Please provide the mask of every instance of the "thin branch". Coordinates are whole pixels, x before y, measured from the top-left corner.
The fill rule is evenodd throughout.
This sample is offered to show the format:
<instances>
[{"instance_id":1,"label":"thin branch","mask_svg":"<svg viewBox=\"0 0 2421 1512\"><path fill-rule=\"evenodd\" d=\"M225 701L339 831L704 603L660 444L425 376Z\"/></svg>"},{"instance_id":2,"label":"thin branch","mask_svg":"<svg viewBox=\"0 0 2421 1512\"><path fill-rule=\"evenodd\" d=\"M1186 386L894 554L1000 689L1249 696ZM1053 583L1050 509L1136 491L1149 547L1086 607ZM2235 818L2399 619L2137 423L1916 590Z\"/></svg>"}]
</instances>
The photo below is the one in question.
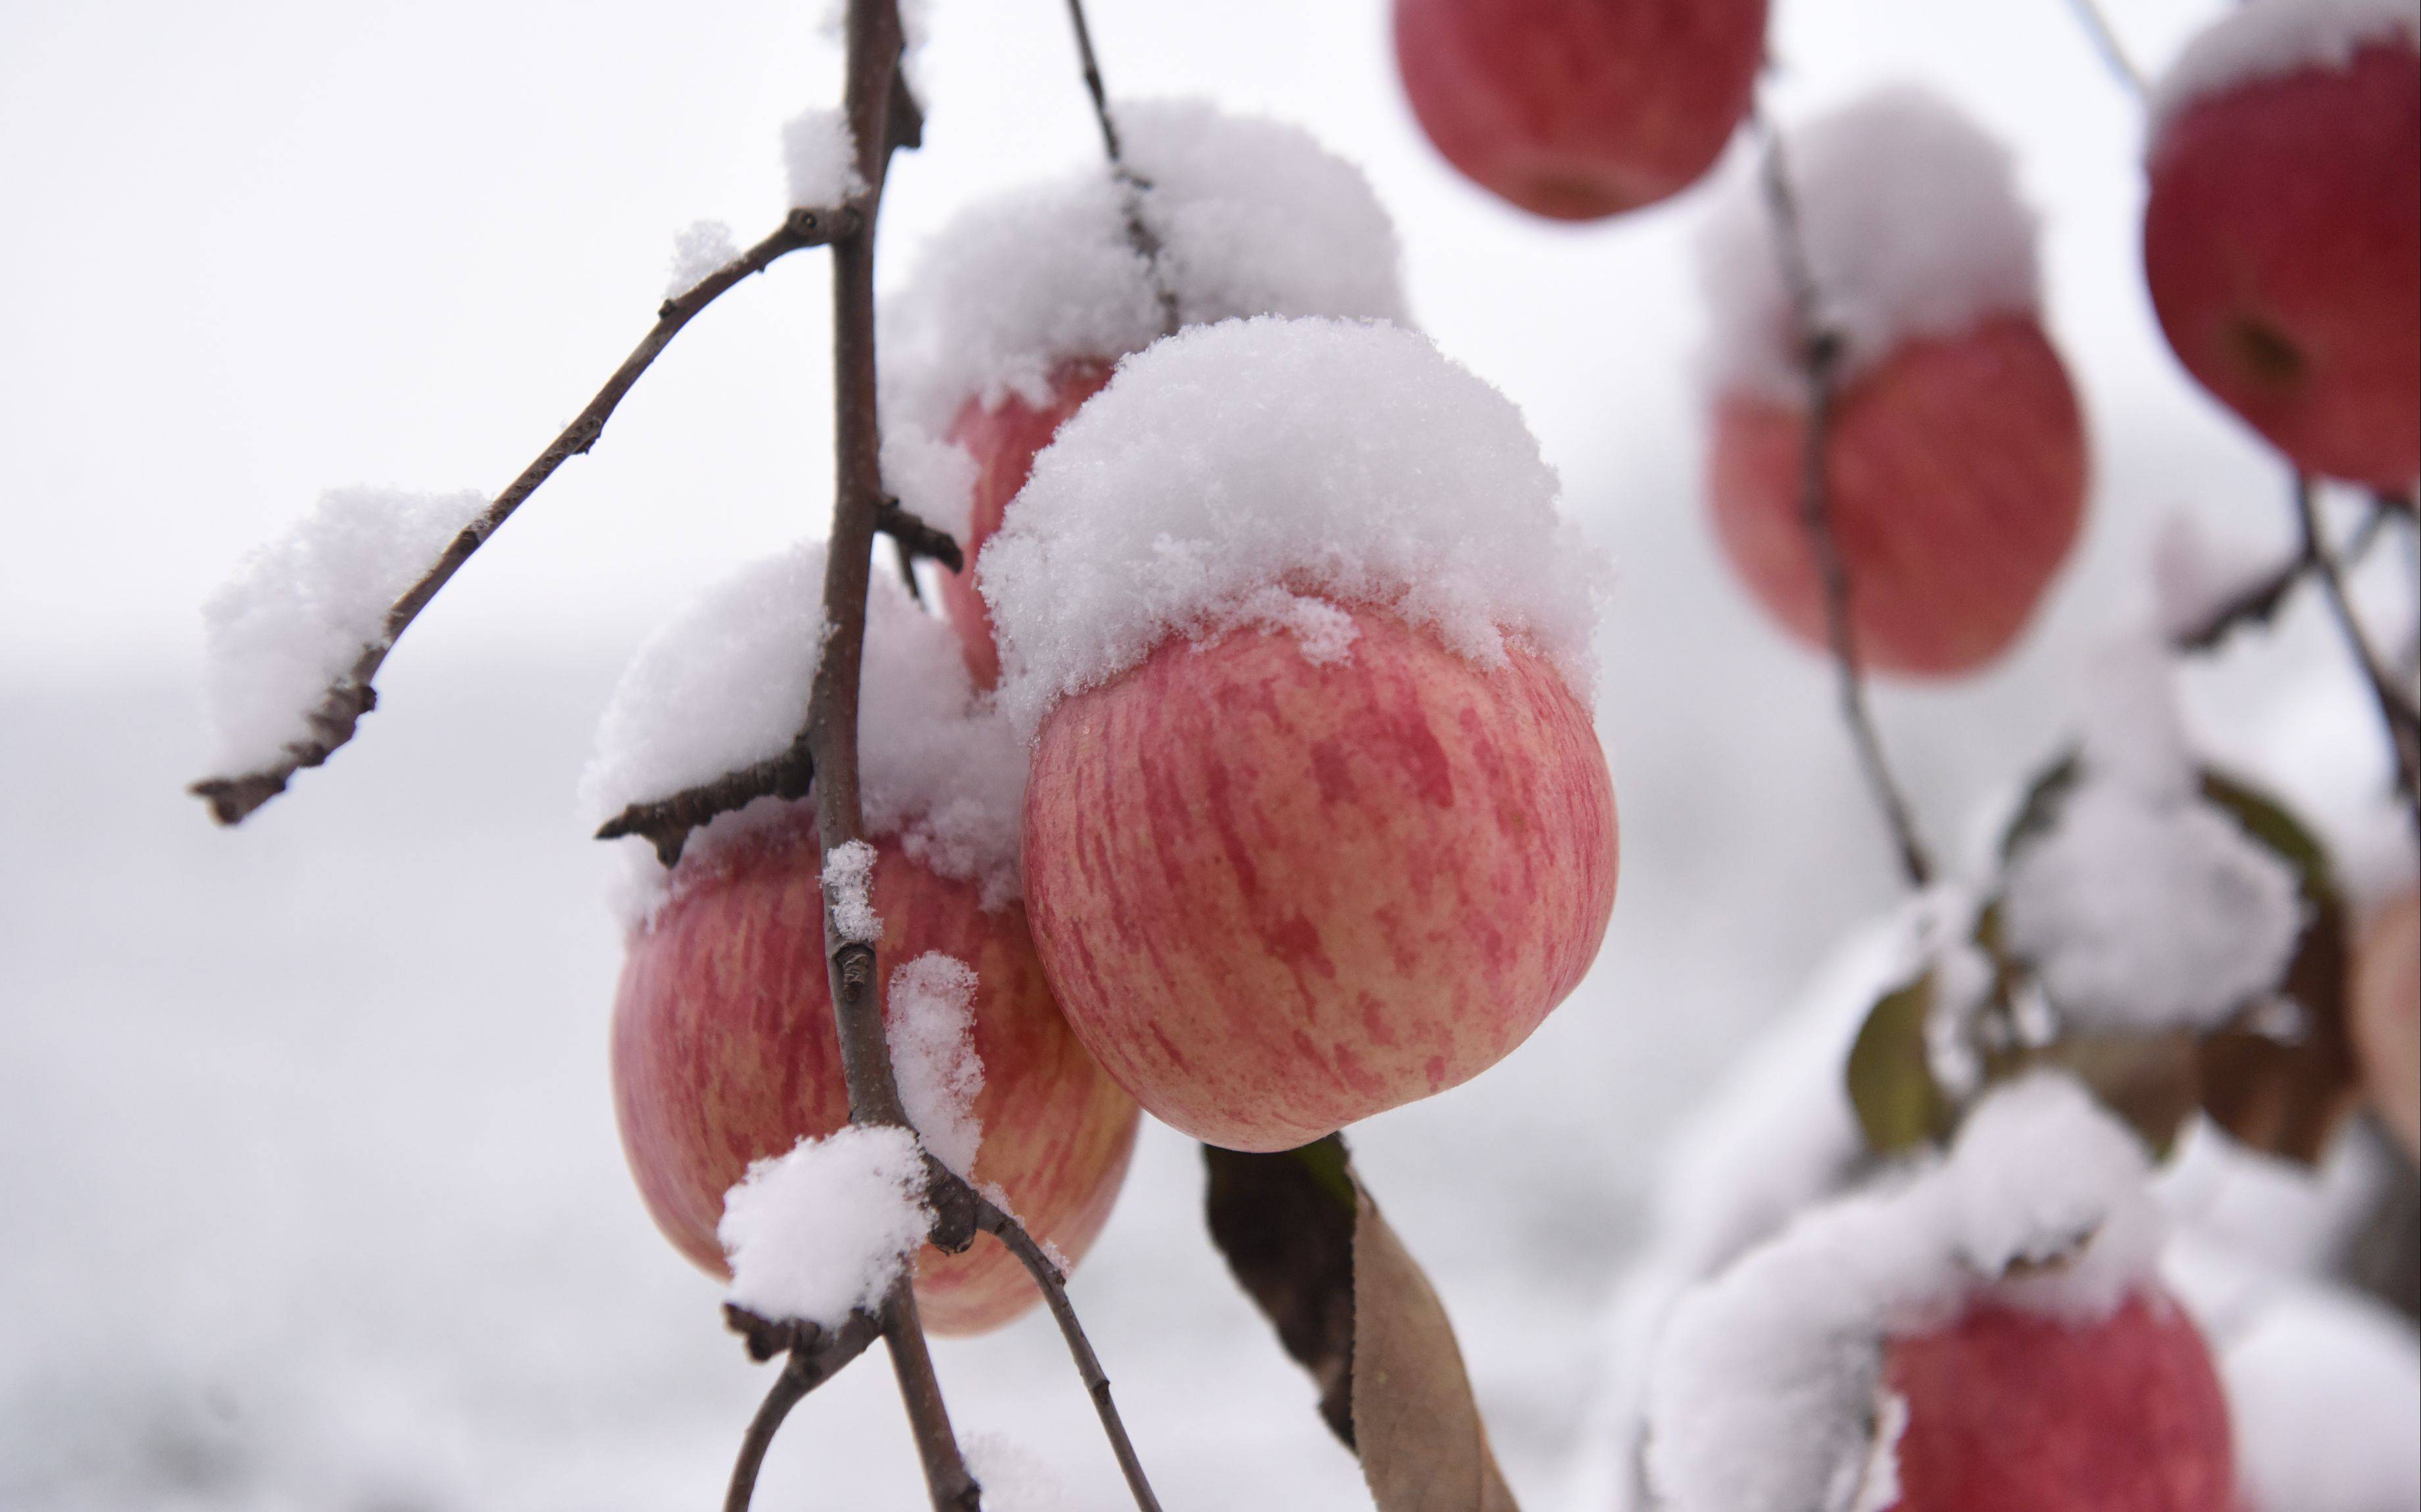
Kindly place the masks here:
<instances>
[{"instance_id":1,"label":"thin branch","mask_svg":"<svg viewBox=\"0 0 2421 1512\"><path fill-rule=\"evenodd\" d=\"M435 563L388 609L379 641L364 647L353 665L329 688L320 706L306 716L313 735L307 741L289 745L279 763L252 772L209 778L192 784L188 791L207 801L217 822L233 826L282 791L298 770L319 766L353 736L359 719L377 706L373 680L397 639L482 544L570 458L591 450L619 402L679 331L725 291L791 252L852 237L861 224L855 208L793 210L773 234L659 308L656 323L582 411L479 516L454 538Z\"/></svg>"},{"instance_id":2,"label":"thin branch","mask_svg":"<svg viewBox=\"0 0 2421 1512\"><path fill-rule=\"evenodd\" d=\"M1163 316L1163 335L1175 335L1182 326L1176 290L1161 273L1161 241L1142 214L1142 197L1152 182L1125 163L1120 140L1107 103L1105 86L1092 42L1083 0L1067 0L1082 71L1109 163L1125 192L1123 197L1127 234L1131 245L1146 261Z\"/></svg>"},{"instance_id":3,"label":"thin branch","mask_svg":"<svg viewBox=\"0 0 2421 1512\"><path fill-rule=\"evenodd\" d=\"M763 1460L780 1426L796 1404L862 1353L881 1333L877 1319L863 1314L853 1314L838 1332L827 1334L810 1325L786 1325L799 1333L789 1347L789 1357L744 1436L723 1504L725 1512L748 1512ZM758 1346L758 1334L751 1333L752 1353Z\"/></svg>"},{"instance_id":4,"label":"thin branch","mask_svg":"<svg viewBox=\"0 0 2421 1512\"><path fill-rule=\"evenodd\" d=\"M929 1494L937 1512L981 1512L981 1489L960 1453L923 1333L911 1277L901 1275L883 1307L883 1333L913 1432L925 1464Z\"/></svg>"},{"instance_id":5,"label":"thin branch","mask_svg":"<svg viewBox=\"0 0 2421 1512\"><path fill-rule=\"evenodd\" d=\"M2140 99L2148 92L2148 80L2132 61L2097 0L2070 0L2070 6L2090 39L2105 65L2130 92Z\"/></svg>"},{"instance_id":6,"label":"thin branch","mask_svg":"<svg viewBox=\"0 0 2421 1512\"><path fill-rule=\"evenodd\" d=\"M1789 183L1780 132L1760 109L1753 117L1762 140L1762 184L1773 223L1777 259L1791 304L1808 399L1802 477L1801 512L1822 585L1828 643L1838 673L1838 701L1867 785L1892 833L1903 874L1912 887L1929 884L1933 868L1914 822L1912 808L1894 777L1867 701L1863 668L1852 614L1853 583L1833 527L1827 461L1837 371L1843 353L1842 338L1825 321L1808 257L1797 200Z\"/></svg>"},{"instance_id":7,"label":"thin branch","mask_svg":"<svg viewBox=\"0 0 2421 1512\"><path fill-rule=\"evenodd\" d=\"M2311 558L2331 609L2359 670L2367 681L2388 733L2397 765L2398 789L2413 811L2416 831L2421 831L2421 713L2397 686L2393 677L2379 660L2351 605L2338 562L2325 538L2311 478L2299 473L2291 490L2304 553Z\"/></svg>"},{"instance_id":8,"label":"thin branch","mask_svg":"<svg viewBox=\"0 0 2421 1512\"><path fill-rule=\"evenodd\" d=\"M594 838L607 841L635 834L650 841L660 863L668 869L679 862L689 834L723 813L739 810L760 797L771 796L794 802L808 795L814 768L811 751L803 737L776 756L661 800L631 804L598 829Z\"/></svg>"},{"instance_id":9,"label":"thin branch","mask_svg":"<svg viewBox=\"0 0 2421 1512\"><path fill-rule=\"evenodd\" d=\"M2212 607L2198 623L2171 636L2172 650L2189 654L2213 650L2238 629L2273 621L2295 587L2314 574L2317 566L2306 538L2282 562ZM2399 502L2383 495L2375 498L2338 555L2339 566L2351 569L2365 560Z\"/></svg>"},{"instance_id":10,"label":"thin branch","mask_svg":"<svg viewBox=\"0 0 2421 1512\"><path fill-rule=\"evenodd\" d=\"M1066 1294L1063 1276L1055 1263L1015 1218L989 1201L977 1198L976 1225L999 1239L1020 1260L1039 1286L1073 1359L1140 1512L1162 1511L1112 1397L1111 1385Z\"/></svg>"}]
</instances>

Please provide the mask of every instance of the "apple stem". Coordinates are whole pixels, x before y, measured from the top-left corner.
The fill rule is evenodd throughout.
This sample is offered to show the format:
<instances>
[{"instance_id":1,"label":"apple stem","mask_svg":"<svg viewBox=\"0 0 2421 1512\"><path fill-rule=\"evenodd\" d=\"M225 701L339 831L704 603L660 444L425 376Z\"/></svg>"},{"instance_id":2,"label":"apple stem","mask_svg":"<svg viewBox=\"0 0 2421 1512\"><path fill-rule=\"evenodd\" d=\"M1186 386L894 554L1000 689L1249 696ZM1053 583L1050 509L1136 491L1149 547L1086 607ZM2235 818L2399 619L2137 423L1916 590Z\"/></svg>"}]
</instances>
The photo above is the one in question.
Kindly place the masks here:
<instances>
[{"instance_id":1,"label":"apple stem","mask_svg":"<svg viewBox=\"0 0 2421 1512\"><path fill-rule=\"evenodd\" d=\"M2421 839L2421 713L2398 688L2395 678L2382 662L2351 604L2338 559L2326 538L2312 478L2299 472L2294 477L2291 492L2304 558L2311 564L2352 658L2367 682L2388 735L2397 771L2398 789Z\"/></svg>"},{"instance_id":2,"label":"apple stem","mask_svg":"<svg viewBox=\"0 0 2421 1512\"><path fill-rule=\"evenodd\" d=\"M1909 803L1891 769L1866 695L1865 677L1851 610L1853 583L1833 527L1827 466L1829 436L1838 367L1844 354L1841 335L1823 318L1795 195L1789 182L1781 133L1761 107L1751 116L1762 145L1761 179L1774 232L1776 259L1790 303L1808 397L1800 511L1822 585L1827 637L1838 676L1838 702L1866 781L1892 834L1903 875L1913 889L1928 886L1934 871Z\"/></svg>"}]
</instances>

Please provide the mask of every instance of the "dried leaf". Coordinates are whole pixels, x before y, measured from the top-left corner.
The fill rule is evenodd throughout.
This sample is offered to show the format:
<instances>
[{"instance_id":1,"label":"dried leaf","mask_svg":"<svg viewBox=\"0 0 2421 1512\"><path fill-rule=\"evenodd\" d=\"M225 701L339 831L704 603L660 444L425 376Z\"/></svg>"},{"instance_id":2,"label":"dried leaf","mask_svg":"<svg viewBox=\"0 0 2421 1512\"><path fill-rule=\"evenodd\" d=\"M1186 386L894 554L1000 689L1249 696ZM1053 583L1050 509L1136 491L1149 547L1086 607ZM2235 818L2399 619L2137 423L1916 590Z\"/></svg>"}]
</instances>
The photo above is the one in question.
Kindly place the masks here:
<instances>
[{"instance_id":1,"label":"dried leaf","mask_svg":"<svg viewBox=\"0 0 2421 1512\"><path fill-rule=\"evenodd\" d=\"M1957 1124L1958 1108L1933 1077L1927 1050L1926 1022L1932 1002L1933 980L1930 973L1881 999L1868 1015L1850 1052L1845 1072L1849 1096L1870 1148L1884 1156L1907 1152L1928 1142L1945 1140Z\"/></svg>"},{"instance_id":2,"label":"dried leaf","mask_svg":"<svg viewBox=\"0 0 2421 1512\"><path fill-rule=\"evenodd\" d=\"M1334 1135L1312 1145L1274 1154L1253 1154L1202 1146L1209 1176L1206 1201L1209 1228L1239 1283L1273 1324L1289 1355L1307 1370L1321 1388L1320 1411L1330 1427L1348 1447L1354 1447L1351 1376L1354 1321L1353 1251L1357 1202L1342 1138Z\"/></svg>"}]
</instances>

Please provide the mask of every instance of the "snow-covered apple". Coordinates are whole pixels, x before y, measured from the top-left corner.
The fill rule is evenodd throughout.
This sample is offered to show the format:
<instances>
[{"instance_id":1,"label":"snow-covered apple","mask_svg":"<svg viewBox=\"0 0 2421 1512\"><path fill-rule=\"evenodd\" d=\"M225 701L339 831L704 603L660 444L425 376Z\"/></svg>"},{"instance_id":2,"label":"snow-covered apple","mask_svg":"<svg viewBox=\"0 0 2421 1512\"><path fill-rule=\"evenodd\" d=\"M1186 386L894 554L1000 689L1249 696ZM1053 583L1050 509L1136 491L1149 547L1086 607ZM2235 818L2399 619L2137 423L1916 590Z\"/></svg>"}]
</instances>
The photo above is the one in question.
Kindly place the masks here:
<instances>
[{"instance_id":1,"label":"snow-covered apple","mask_svg":"<svg viewBox=\"0 0 2421 1512\"><path fill-rule=\"evenodd\" d=\"M1714 163L1749 108L1765 45L1768 0L1395 0L1394 40L1402 84L1419 123L1443 155L1470 179L1523 210L1560 220L1594 220L1662 200L1693 183Z\"/></svg>"},{"instance_id":2,"label":"snow-covered apple","mask_svg":"<svg viewBox=\"0 0 2421 1512\"><path fill-rule=\"evenodd\" d=\"M2193 377L2304 471L2385 489L2407 489L2421 472L2421 18L2391 0L2318 5L2309 0L2259 0L2226 14L2188 48L2160 89L2148 159L2142 251L2150 296L2170 346Z\"/></svg>"},{"instance_id":3,"label":"snow-covered apple","mask_svg":"<svg viewBox=\"0 0 2421 1512\"><path fill-rule=\"evenodd\" d=\"M2382 911L2366 931L2357 953L2351 1018L2353 1042L2369 1102L2411 1156L2421 1160L2421 892L2409 892Z\"/></svg>"}]
</instances>

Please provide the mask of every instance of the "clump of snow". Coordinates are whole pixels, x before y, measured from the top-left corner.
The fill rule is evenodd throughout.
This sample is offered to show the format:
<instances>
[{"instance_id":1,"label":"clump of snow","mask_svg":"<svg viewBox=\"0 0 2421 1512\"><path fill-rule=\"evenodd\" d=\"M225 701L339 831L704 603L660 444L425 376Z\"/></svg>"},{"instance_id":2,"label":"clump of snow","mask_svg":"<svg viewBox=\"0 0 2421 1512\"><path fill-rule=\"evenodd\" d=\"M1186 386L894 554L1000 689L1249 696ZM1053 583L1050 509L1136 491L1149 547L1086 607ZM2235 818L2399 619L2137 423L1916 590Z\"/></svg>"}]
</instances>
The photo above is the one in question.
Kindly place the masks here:
<instances>
[{"instance_id":1,"label":"clump of snow","mask_svg":"<svg viewBox=\"0 0 2421 1512\"><path fill-rule=\"evenodd\" d=\"M641 647L609 701L582 786L582 808L593 825L634 803L659 800L784 753L803 727L822 645L823 546L807 542L746 567L682 611ZM879 574L869 583L867 636L862 653L859 742L861 802L868 834L898 839L909 856L940 875L977 884L989 908L1019 896L1018 861L1027 752L1001 712L974 688L954 632ZM627 923L640 924L664 897L667 879L642 844L633 842L630 878L615 902ZM711 856L724 843L779 820L785 805L762 800L692 834L684 862Z\"/></svg>"},{"instance_id":2,"label":"clump of snow","mask_svg":"<svg viewBox=\"0 0 2421 1512\"><path fill-rule=\"evenodd\" d=\"M818 106L805 111L784 125L783 141L789 206L807 209L837 207L864 195L867 187L857 166L857 148L842 111Z\"/></svg>"},{"instance_id":3,"label":"clump of snow","mask_svg":"<svg viewBox=\"0 0 2421 1512\"><path fill-rule=\"evenodd\" d=\"M2084 1029L2213 1029L2280 983L2304 925L2299 878L2289 864L2248 835L2229 813L2202 799L2163 654L2148 636L2110 650L2088 681L2083 778L2061 804L2054 831L2022 847L2009 870L2002 914L2010 949L2033 964L2065 1021Z\"/></svg>"},{"instance_id":4,"label":"clump of snow","mask_svg":"<svg viewBox=\"0 0 2421 1512\"><path fill-rule=\"evenodd\" d=\"M2222 11L2218 19L2190 41L2154 88L2150 99L2151 140L2156 143L2168 123L2196 101L2253 82L2313 69L2343 70L2365 46L2398 43L2421 51L2421 4L2413 0L2253 0Z\"/></svg>"},{"instance_id":5,"label":"clump of snow","mask_svg":"<svg viewBox=\"0 0 2421 1512\"><path fill-rule=\"evenodd\" d=\"M678 298L741 255L729 225L719 220L702 219L677 232L669 279L665 292L667 299Z\"/></svg>"},{"instance_id":6,"label":"clump of snow","mask_svg":"<svg viewBox=\"0 0 2421 1512\"><path fill-rule=\"evenodd\" d=\"M1668 1512L1770 1512L1815 1505L1831 1512L1886 1505L1895 1469L1888 1448L1906 1418L1881 1389L1886 1341L1945 1325L1979 1299L2040 1312L2082 1325L2103 1317L2155 1273L2163 1233L2144 1148L2071 1079L2039 1071L1997 1089L1977 1105L1948 1155L1803 1215L1778 1237L1680 1301L1656 1349L1646 1454L1648 1476Z\"/></svg>"},{"instance_id":7,"label":"clump of snow","mask_svg":"<svg viewBox=\"0 0 2421 1512\"><path fill-rule=\"evenodd\" d=\"M1843 339L1842 376L1854 376L1907 339L1957 335L1993 315L2035 313L2040 299L2034 212L2019 198L2011 155L1949 103L1921 87L1884 88L1788 133L1783 150L1821 324ZM1730 173L1699 236L1700 274L1712 316L1709 375L1715 387L1788 403L1804 399L1797 326L1760 162L1744 159Z\"/></svg>"},{"instance_id":8,"label":"clump of snow","mask_svg":"<svg viewBox=\"0 0 2421 1512\"><path fill-rule=\"evenodd\" d=\"M926 1167L914 1134L906 1129L853 1125L820 1140L804 1138L788 1154L757 1161L728 1192L717 1234L733 1271L728 1300L764 1318L804 1320L829 1330L839 1327L852 1311L876 1306L929 1232L932 1217L925 1197Z\"/></svg>"},{"instance_id":9,"label":"clump of snow","mask_svg":"<svg viewBox=\"0 0 2421 1512\"><path fill-rule=\"evenodd\" d=\"M972 967L941 952L929 952L894 970L886 1000L886 1033L893 1070L905 1111L930 1152L956 1175L970 1179L984 1133L973 1106L984 1084L984 1069L974 1041L974 1006L978 979Z\"/></svg>"},{"instance_id":10,"label":"clump of snow","mask_svg":"<svg viewBox=\"0 0 2421 1512\"><path fill-rule=\"evenodd\" d=\"M1136 193L1101 164L1051 183L1022 187L966 210L923 249L909 283L883 305L883 421L942 437L971 396L994 404L1013 390L1041 404L1054 369L1071 358L1108 360L1145 348L1164 334L1163 288L1173 298L1182 324L1264 314L1406 320L1396 231L1365 177L1298 128L1189 101L1126 103L1117 113L1126 162L1148 187ZM1128 230L1131 206L1160 244L1156 267L1136 251Z\"/></svg>"},{"instance_id":11,"label":"clump of snow","mask_svg":"<svg viewBox=\"0 0 2421 1512\"><path fill-rule=\"evenodd\" d=\"M969 1469L982 1488L983 1504L988 1512L1073 1512L1075 1502L1063 1482L1045 1462L1018 1443L997 1433L978 1432L966 1435L962 1445Z\"/></svg>"},{"instance_id":12,"label":"clump of snow","mask_svg":"<svg viewBox=\"0 0 2421 1512\"><path fill-rule=\"evenodd\" d=\"M2405 1512L2421 1504L2421 1348L2409 1322L2365 1300L2332 1288L2304 1286L2274 1302L2220 1360L2234 1421L2240 1473L2252 1512Z\"/></svg>"},{"instance_id":13,"label":"clump of snow","mask_svg":"<svg viewBox=\"0 0 2421 1512\"><path fill-rule=\"evenodd\" d=\"M886 425L881 444L880 466L884 485L908 511L963 542L969 533L973 493L980 468L966 449L911 426Z\"/></svg>"},{"instance_id":14,"label":"clump of snow","mask_svg":"<svg viewBox=\"0 0 2421 1512\"><path fill-rule=\"evenodd\" d=\"M230 775L273 768L318 739L309 720L331 686L346 679L365 651L388 646L387 615L394 602L427 572L455 536L476 521L489 500L473 491L438 495L354 487L323 493L314 510L275 540L257 549L205 605L205 682L215 772Z\"/></svg>"},{"instance_id":15,"label":"clump of snow","mask_svg":"<svg viewBox=\"0 0 2421 1512\"><path fill-rule=\"evenodd\" d=\"M821 884L833 927L842 940L871 945L880 940L883 924L871 900L872 877L877 859L875 849L864 840L851 840L832 849L825 854Z\"/></svg>"},{"instance_id":16,"label":"clump of snow","mask_svg":"<svg viewBox=\"0 0 2421 1512\"><path fill-rule=\"evenodd\" d=\"M1057 698L1112 678L1172 635L1202 638L1240 625L1285 626L1315 659L1350 654L1341 616L1318 600L1385 607L1436 632L1451 649L1483 665L1502 664L1508 637L1547 655L1585 702L1593 687L1590 642L1605 572L1601 555L1555 508L1558 481L1512 403L1418 335L1384 324L1262 318L1188 330L1122 362L1108 386L1065 424L981 557L978 579L1000 634L1005 669L1000 699L1021 729L1031 730Z\"/></svg>"}]
</instances>

